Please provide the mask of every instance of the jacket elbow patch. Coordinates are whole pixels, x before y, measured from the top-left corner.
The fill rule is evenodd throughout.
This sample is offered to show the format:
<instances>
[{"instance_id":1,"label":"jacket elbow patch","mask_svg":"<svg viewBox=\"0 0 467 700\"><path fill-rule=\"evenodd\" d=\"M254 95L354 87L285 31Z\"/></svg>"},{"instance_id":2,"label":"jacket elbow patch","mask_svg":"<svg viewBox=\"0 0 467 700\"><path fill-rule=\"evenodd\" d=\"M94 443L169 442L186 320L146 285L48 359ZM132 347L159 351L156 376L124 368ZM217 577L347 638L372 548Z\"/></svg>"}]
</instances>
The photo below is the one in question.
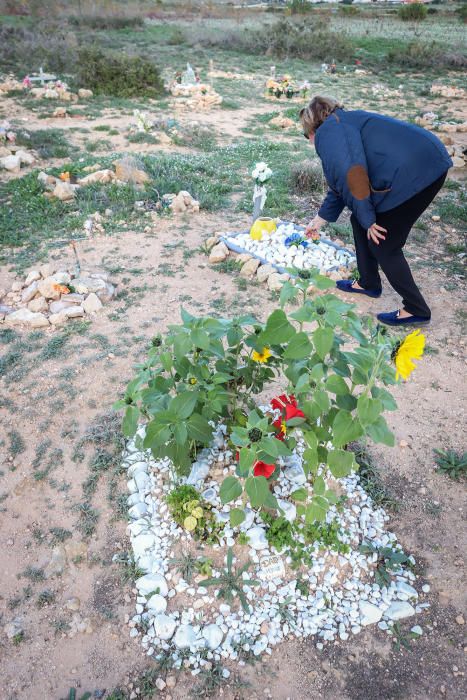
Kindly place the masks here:
<instances>
[{"instance_id":1,"label":"jacket elbow patch","mask_svg":"<svg viewBox=\"0 0 467 700\"><path fill-rule=\"evenodd\" d=\"M347 171L347 185L353 197L358 200L363 200L370 196L370 185L367 171L363 165L354 165Z\"/></svg>"}]
</instances>

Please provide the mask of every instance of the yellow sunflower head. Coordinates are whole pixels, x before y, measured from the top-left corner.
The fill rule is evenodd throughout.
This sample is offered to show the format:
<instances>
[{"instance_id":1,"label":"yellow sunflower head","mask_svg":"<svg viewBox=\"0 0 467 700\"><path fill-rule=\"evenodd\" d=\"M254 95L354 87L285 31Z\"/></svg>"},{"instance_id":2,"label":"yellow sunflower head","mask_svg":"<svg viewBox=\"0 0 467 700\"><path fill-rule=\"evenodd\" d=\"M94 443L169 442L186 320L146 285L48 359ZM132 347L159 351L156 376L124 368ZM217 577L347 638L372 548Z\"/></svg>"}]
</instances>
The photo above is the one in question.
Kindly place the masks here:
<instances>
[{"instance_id":1,"label":"yellow sunflower head","mask_svg":"<svg viewBox=\"0 0 467 700\"><path fill-rule=\"evenodd\" d=\"M272 354L269 348L265 347L264 346L261 352L253 351L252 356L252 360L259 363L266 363L271 356Z\"/></svg>"},{"instance_id":2,"label":"yellow sunflower head","mask_svg":"<svg viewBox=\"0 0 467 700\"><path fill-rule=\"evenodd\" d=\"M396 368L396 378L402 377L404 380L408 379L411 373L416 367L413 359L420 359L423 355L425 344L425 337L418 329L411 333L402 341L398 344L393 352L393 357Z\"/></svg>"}]
</instances>

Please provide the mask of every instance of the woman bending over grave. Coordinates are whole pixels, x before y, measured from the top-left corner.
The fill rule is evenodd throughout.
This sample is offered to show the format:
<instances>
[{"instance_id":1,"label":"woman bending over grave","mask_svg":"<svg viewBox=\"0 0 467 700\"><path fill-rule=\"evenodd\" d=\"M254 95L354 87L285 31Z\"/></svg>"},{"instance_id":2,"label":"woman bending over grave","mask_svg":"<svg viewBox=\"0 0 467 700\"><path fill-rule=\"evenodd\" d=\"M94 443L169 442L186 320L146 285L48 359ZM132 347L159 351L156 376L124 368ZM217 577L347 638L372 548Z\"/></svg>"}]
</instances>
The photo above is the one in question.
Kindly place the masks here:
<instances>
[{"instance_id":1,"label":"woman bending over grave","mask_svg":"<svg viewBox=\"0 0 467 700\"><path fill-rule=\"evenodd\" d=\"M427 208L443 185L452 162L443 144L434 134L419 127L382 115L362 110L348 111L334 99L316 96L300 113L305 137L314 145L321 160L329 190L317 214L307 227L308 236L317 231L327 222L335 222L346 205L350 209L359 277L358 281L340 280L336 284L341 291L378 298L383 291L378 268L383 271L392 287L402 298L402 309L377 315L378 320L392 326L428 323L431 317L430 309L417 286L403 253L403 249L412 226Z\"/></svg>"}]
</instances>

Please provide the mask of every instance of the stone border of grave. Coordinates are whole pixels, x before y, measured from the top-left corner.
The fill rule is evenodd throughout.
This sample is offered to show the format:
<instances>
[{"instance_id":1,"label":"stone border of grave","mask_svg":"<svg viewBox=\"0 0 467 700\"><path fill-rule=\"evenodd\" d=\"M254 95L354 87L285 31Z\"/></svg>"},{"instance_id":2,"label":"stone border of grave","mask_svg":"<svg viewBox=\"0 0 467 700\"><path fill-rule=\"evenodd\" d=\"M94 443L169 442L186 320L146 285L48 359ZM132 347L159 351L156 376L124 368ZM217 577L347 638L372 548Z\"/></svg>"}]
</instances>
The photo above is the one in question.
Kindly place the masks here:
<instances>
[{"instance_id":1,"label":"stone border of grave","mask_svg":"<svg viewBox=\"0 0 467 700\"><path fill-rule=\"evenodd\" d=\"M71 319L87 317L96 313L115 296L116 290L115 285L111 283L107 272L78 271L70 272L47 263L29 272L25 279L13 282L11 289L8 293L0 291L0 321L9 326L25 326L31 328L59 327Z\"/></svg>"},{"instance_id":2,"label":"stone border of grave","mask_svg":"<svg viewBox=\"0 0 467 700\"><path fill-rule=\"evenodd\" d=\"M155 458L140 446L145 434L144 425L139 428L136 439L129 441L123 455L123 462L128 474L129 533L135 562L142 573L135 582L136 614L128 620L131 637L137 639L147 655L157 659L159 655L170 656L174 668L186 667L194 676L213 662L236 662L244 666L244 657L272 654L273 648L289 638L315 637L317 650L322 650L325 644L346 642L371 623L391 635L394 622L422 612L430 603L419 601L419 593L413 586L417 576L397 563L383 586L376 578L379 547L403 555L395 535L384 528L389 518L381 507L376 507L361 485L358 474L336 480L348 500L341 511L333 506L331 518L337 518L343 540L350 548L340 555L328 547L316 551L311 567L300 576L291 566L292 561L270 546L265 535L264 525L257 511L247 507L247 519L239 526L231 527L229 510L237 504L222 505L219 494L220 483L213 472L236 470L233 455L226 443L225 426L218 425L211 448L202 450L187 477L181 480L175 477L170 460ZM246 538L251 571L243 576L248 609L243 609L236 597L228 604L220 598L215 586L202 586L209 575L196 575L194 582L186 581L175 568L173 559L179 547L186 553L193 544L193 536L172 519L165 497L177 482L195 486L205 501L211 504L215 518L224 528L219 544L203 548L205 555L234 547L241 533ZM288 520L296 518L296 507L290 499L292 492L307 481L300 462L304 446L300 444L284 467L274 489ZM422 635L422 628L417 624L411 631L413 638ZM324 479L331 478L324 465L320 471ZM219 565L214 565L212 574L219 576ZM258 579L256 587L248 585L251 578ZM363 552L358 543L366 543L369 547ZM429 593L429 586L424 585L421 592ZM235 558L242 554L236 547Z\"/></svg>"},{"instance_id":3,"label":"stone border of grave","mask_svg":"<svg viewBox=\"0 0 467 700\"><path fill-rule=\"evenodd\" d=\"M209 263L214 264L222 262L229 256L229 252L237 254L237 261L242 264L240 275L246 278L252 278L256 275L257 280L261 283L266 283L271 291L280 291L283 282L291 278L299 276L299 271L295 274L291 273L290 267L286 267L269 260L254 252L235 244L232 240L241 235L247 235L248 231L244 231L229 233L218 233L207 239L206 244L209 251ZM340 279L344 276L348 275L353 267L338 264L327 270L320 270L321 274L327 275L332 279ZM351 256L352 265L356 262L355 255L352 250L328 238L321 237L320 242L333 248L338 251L342 251ZM299 233L304 233L305 227L294 224L294 230ZM280 221L279 224L289 225L293 222Z\"/></svg>"}]
</instances>

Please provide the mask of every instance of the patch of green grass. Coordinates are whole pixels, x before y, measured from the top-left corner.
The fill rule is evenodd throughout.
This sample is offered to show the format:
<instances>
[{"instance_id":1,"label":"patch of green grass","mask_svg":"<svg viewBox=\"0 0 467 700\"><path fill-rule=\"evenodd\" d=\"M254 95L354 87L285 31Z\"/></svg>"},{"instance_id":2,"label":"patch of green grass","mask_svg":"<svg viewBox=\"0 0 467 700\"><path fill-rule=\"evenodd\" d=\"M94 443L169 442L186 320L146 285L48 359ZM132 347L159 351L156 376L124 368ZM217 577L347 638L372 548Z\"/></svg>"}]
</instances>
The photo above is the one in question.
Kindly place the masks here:
<instances>
[{"instance_id":1,"label":"patch of green grass","mask_svg":"<svg viewBox=\"0 0 467 700\"><path fill-rule=\"evenodd\" d=\"M39 608L45 607L55 602L55 593L47 589L38 594L36 603Z\"/></svg>"},{"instance_id":2,"label":"patch of green grass","mask_svg":"<svg viewBox=\"0 0 467 700\"><path fill-rule=\"evenodd\" d=\"M50 544L53 546L64 542L68 539L72 537L72 532L64 528L60 527L53 527L48 530L51 536Z\"/></svg>"},{"instance_id":3,"label":"patch of green grass","mask_svg":"<svg viewBox=\"0 0 467 700\"><path fill-rule=\"evenodd\" d=\"M446 474L453 480L458 481L467 477L467 452L461 453L451 449L446 450L434 449L436 464L440 473Z\"/></svg>"},{"instance_id":4,"label":"patch of green grass","mask_svg":"<svg viewBox=\"0 0 467 700\"><path fill-rule=\"evenodd\" d=\"M68 158L76 154L79 149L71 144L67 139L65 130L54 128L29 131L20 129L17 133L16 143L20 146L37 152L42 159L59 158Z\"/></svg>"},{"instance_id":5,"label":"patch of green grass","mask_svg":"<svg viewBox=\"0 0 467 700\"><path fill-rule=\"evenodd\" d=\"M14 458L26 450L26 444L20 433L16 430L13 430L8 433L8 437L10 442L9 451L10 455Z\"/></svg>"},{"instance_id":6,"label":"patch of green grass","mask_svg":"<svg viewBox=\"0 0 467 700\"><path fill-rule=\"evenodd\" d=\"M78 530L80 531L85 538L90 538L95 532L100 515L98 510L92 507L89 502L86 501L76 505L75 509L79 515L79 519L77 525Z\"/></svg>"},{"instance_id":7,"label":"patch of green grass","mask_svg":"<svg viewBox=\"0 0 467 700\"><path fill-rule=\"evenodd\" d=\"M360 443L351 445L352 450L355 454L355 458L359 466L358 472L361 486L371 497L375 505L390 509L396 512L399 508L399 503L390 493L382 480L381 475L372 458L364 445Z\"/></svg>"},{"instance_id":8,"label":"patch of green grass","mask_svg":"<svg viewBox=\"0 0 467 700\"><path fill-rule=\"evenodd\" d=\"M155 144L159 143L159 139L151 133L143 132L138 132L133 134L129 134L127 138L130 143L142 143Z\"/></svg>"},{"instance_id":9,"label":"patch of green grass","mask_svg":"<svg viewBox=\"0 0 467 700\"><path fill-rule=\"evenodd\" d=\"M19 575L28 579L33 582L40 582L45 580L44 570L40 568L36 567L29 566Z\"/></svg>"},{"instance_id":10,"label":"patch of green grass","mask_svg":"<svg viewBox=\"0 0 467 700\"><path fill-rule=\"evenodd\" d=\"M100 139L95 141L87 141L85 144L85 150L89 153L93 153L97 152L108 151L112 149L112 143L107 139Z\"/></svg>"}]
</instances>

